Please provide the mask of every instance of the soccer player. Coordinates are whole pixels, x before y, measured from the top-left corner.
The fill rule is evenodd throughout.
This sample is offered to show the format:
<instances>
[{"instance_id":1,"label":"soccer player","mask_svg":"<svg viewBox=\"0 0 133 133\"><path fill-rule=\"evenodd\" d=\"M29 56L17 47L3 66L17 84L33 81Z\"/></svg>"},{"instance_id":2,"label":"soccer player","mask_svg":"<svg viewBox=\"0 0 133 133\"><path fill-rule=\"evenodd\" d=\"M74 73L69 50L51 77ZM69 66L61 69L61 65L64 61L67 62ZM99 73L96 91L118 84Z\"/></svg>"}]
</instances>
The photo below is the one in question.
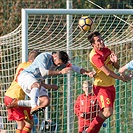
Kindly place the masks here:
<instances>
[{"instance_id":1,"label":"soccer player","mask_svg":"<svg viewBox=\"0 0 133 133\"><path fill-rule=\"evenodd\" d=\"M97 97L93 95L92 88L92 84L88 81L84 81L82 85L82 89L84 92L84 94L80 94L76 100L75 103L74 107L74 111L78 118L78 133L83 133L81 132L85 131L86 128L88 128L91 122L98 113L99 109L98 104L96 98Z\"/></svg>"},{"instance_id":2,"label":"soccer player","mask_svg":"<svg viewBox=\"0 0 133 133\"><path fill-rule=\"evenodd\" d=\"M85 70L85 69L80 68L76 66L74 66L70 64L68 64L69 57L67 53L63 51L60 51L53 54L47 53L49 52L44 52L38 55L34 61L28 68L24 69L20 75L19 75L17 79L19 84L22 88L25 93L30 96L31 102L31 114L33 114L39 110L39 109L45 107L43 106L38 106L37 103L39 92L40 89L42 85L42 81L49 76L53 76L62 74L66 74L67 73L71 70L78 72L82 74L87 74L85 75L93 76L94 72ZM58 66L64 65L62 64L66 64L67 67L64 68L58 71L56 70L50 70L53 65Z\"/></svg>"},{"instance_id":3,"label":"soccer player","mask_svg":"<svg viewBox=\"0 0 133 133\"><path fill-rule=\"evenodd\" d=\"M6 91L4 101L5 104L8 108L8 120L15 120L17 124L17 126L16 133L30 133L31 131L31 130L33 123L33 119L31 115L30 116L30 112L31 108L23 107L19 107L19 106L16 108L9 108L8 105L12 104L10 103L14 103L14 104L19 100L24 100L25 98L25 94L22 89L18 84L17 81L17 77L21 72L25 68L29 66L33 61L36 57L36 56L40 54L40 52L36 50L33 50L29 53L28 58L28 62L26 62L19 64L18 68L17 68L15 77L11 85ZM48 96L47 96L45 88L42 88L41 91L41 93L39 93L39 96L42 102L44 100L43 104L49 101Z\"/></svg>"},{"instance_id":4,"label":"soccer player","mask_svg":"<svg viewBox=\"0 0 133 133\"><path fill-rule=\"evenodd\" d=\"M125 75L125 71L128 70L133 70L133 60L132 60L126 64L119 69L119 73L122 75Z\"/></svg>"},{"instance_id":5,"label":"soccer player","mask_svg":"<svg viewBox=\"0 0 133 133\"><path fill-rule=\"evenodd\" d=\"M95 31L88 36L88 40L89 40L93 48L90 53L89 58L90 58L90 62L96 73L95 78L94 76L93 91L97 98L99 106L100 106L100 111L99 113L90 124L90 125L86 130L87 133L98 133L104 121L108 118L113 114L113 106L115 99L115 89L114 85L115 83L115 79L121 80L125 82L129 79L125 79L125 77L120 76L115 73L114 72L113 70L114 68L119 69L119 65L117 61L117 57L115 53L111 52L111 51L109 48L105 47L104 41L100 33L96 31Z\"/></svg>"}]
</instances>

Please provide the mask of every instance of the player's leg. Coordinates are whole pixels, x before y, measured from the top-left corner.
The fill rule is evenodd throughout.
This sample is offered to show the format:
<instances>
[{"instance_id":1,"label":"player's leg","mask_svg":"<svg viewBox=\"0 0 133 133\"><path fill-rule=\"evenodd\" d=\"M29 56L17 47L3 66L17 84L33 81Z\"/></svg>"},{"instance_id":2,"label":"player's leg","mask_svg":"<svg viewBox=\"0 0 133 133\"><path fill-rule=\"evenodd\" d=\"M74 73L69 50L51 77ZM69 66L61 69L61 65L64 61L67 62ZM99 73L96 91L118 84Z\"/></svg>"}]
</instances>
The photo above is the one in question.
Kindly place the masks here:
<instances>
[{"instance_id":1,"label":"player's leg","mask_svg":"<svg viewBox=\"0 0 133 133\"><path fill-rule=\"evenodd\" d=\"M39 96L38 105L41 106L45 107L49 106L50 102L50 100L46 89L42 86L41 87L39 92Z\"/></svg>"},{"instance_id":2,"label":"player's leg","mask_svg":"<svg viewBox=\"0 0 133 133\"><path fill-rule=\"evenodd\" d=\"M29 120L31 121L27 120L29 121L25 120L24 119L25 125L22 130L22 133L31 133L31 131L33 127L33 122L34 124L33 120Z\"/></svg>"},{"instance_id":3,"label":"player's leg","mask_svg":"<svg viewBox=\"0 0 133 133\"><path fill-rule=\"evenodd\" d=\"M20 121L16 120L17 125L16 132L17 133L22 133L22 131L25 125L25 122L22 120L18 120Z\"/></svg>"},{"instance_id":4,"label":"player's leg","mask_svg":"<svg viewBox=\"0 0 133 133\"><path fill-rule=\"evenodd\" d=\"M42 111L40 110L45 109L45 107L49 106L50 102L50 100L48 96L48 94L45 88L44 87L40 87L42 88L39 90L39 96L36 108L33 108L36 110L33 110L33 114L37 112L38 111ZM8 109L11 108L20 106L27 107L31 107L31 100L21 100L13 99L11 103L10 101L10 104L7 105ZM30 94L26 92L26 95L28 95Z\"/></svg>"},{"instance_id":5,"label":"player's leg","mask_svg":"<svg viewBox=\"0 0 133 133\"><path fill-rule=\"evenodd\" d=\"M32 114L37 113L35 112L42 111L44 108L45 110L45 107L49 106L50 102L50 100L48 96L47 92L45 88L41 86L41 88L39 92L38 104L37 102L38 106L36 108L32 109Z\"/></svg>"},{"instance_id":6,"label":"player's leg","mask_svg":"<svg viewBox=\"0 0 133 133\"><path fill-rule=\"evenodd\" d=\"M12 99L12 101L7 105L7 109L15 107L19 106L18 105L18 100L16 98Z\"/></svg>"},{"instance_id":7,"label":"player's leg","mask_svg":"<svg viewBox=\"0 0 133 133\"><path fill-rule=\"evenodd\" d=\"M100 128L105 120L112 115L113 111L113 107L115 96L115 89L112 85L111 87L108 87L108 89L96 87L96 89L94 86L94 90L96 90L95 95L96 93L97 98L100 108L101 109L99 113L94 119L91 123L89 127L86 131L90 133L98 133L100 129Z\"/></svg>"},{"instance_id":8,"label":"player's leg","mask_svg":"<svg viewBox=\"0 0 133 133\"><path fill-rule=\"evenodd\" d=\"M16 133L31 133L31 130L33 126L33 118L32 120L30 115L29 117L30 113L30 110L28 114L26 110L25 109L24 114L26 119L20 120L16 120L17 126Z\"/></svg>"},{"instance_id":9,"label":"player's leg","mask_svg":"<svg viewBox=\"0 0 133 133\"><path fill-rule=\"evenodd\" d=\"M41 87L41 85L40 84L34 76L35 75L33 75L29 73L25 73L27 72L23 73L18 77L18 82L20 86L21 86L23 90L26 94L27 95L30 97L31 101L31 112L32 114L32 109L37 107L37 102L39 95L39 91Z\"/></svg>"},{"instance_id":10,"label":"player's leg","mask_svg":"<svg viewBox=\"0 0 133 133\"><path fill-rule=\"evenodd\" d=\"M25 125L22 130L22 133L31 133L31 130L33 126L34 121L33 123L33 118L30 113L30 108L26 107L23 107L24 111L23 109L23 113L25 117L24 119Z\"/></svg>"}]
</instances>

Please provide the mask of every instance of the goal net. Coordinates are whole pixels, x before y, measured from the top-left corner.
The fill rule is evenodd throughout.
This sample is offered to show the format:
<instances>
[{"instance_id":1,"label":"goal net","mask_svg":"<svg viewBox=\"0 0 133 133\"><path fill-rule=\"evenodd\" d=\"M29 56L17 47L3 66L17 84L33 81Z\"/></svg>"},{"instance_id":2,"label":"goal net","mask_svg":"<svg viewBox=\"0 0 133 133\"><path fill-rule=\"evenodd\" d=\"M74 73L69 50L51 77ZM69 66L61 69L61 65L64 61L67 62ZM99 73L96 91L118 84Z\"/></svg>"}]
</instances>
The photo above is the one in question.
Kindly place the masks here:
<instances>
[{"instance_id":1,"label":"goal net","mask_svg":"<svg viewBox=\"0 0 133 133\"><path fill-rule=\"evenodd\" d=\"M61 50L67 51L69 53L72 64L79 66L86 69L92 69L88 57L89 53L92 48L87 39L87 37L90 32L84 32L79 29L78 25L78 21L81 16L85 15L89 15L93 20L94 24L91 31L98 31L104 36L105 45L117 54L119 62L121 66L125 64L129 61L133 59L133 10L123 9L124 10L89 9L23 9L22 22L18 28L12 32L4 36L0 36L0 70L1 76L0 87L1 103L0 114L3 118L3 125L4 129L11 133L15 133L16 123L7 121L7 111L4 105L4 94L6 90L10 85L13 79L17 65L21 62L27 61L28 51L34 49L38 49L42 52L46 51L51 52ZM41 122L45 119L51 119L56 125L56 132L61 133L74 133L78 132L78 120L74 112L74 104L79 94L83 93L82 90L82 81L87 80L94 82L89 77L72 72L70 75L58 76L52 77L47 80L48 83L56 83L59 87L58 91L49 91L49 95L51 100L50 106L48 108L45 113L40 113L38 116L39 122L37 127L36 125L36 132L39 132ZM105 124L106 126L101 127L101 133L106 131L108 133L132 132L133 130L133 81L125 83L120 81L116 80L116 98L114 112L113 116L106 120Z\"/></svg>"}]
</instances>

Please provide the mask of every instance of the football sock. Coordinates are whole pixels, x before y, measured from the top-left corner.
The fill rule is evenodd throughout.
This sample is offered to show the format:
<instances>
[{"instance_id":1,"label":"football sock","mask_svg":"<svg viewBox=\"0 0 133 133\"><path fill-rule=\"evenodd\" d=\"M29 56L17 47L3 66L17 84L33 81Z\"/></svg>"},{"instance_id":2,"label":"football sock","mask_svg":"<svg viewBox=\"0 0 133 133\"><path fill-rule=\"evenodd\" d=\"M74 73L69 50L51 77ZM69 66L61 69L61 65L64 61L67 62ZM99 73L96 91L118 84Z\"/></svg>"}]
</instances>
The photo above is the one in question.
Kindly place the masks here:
<instances>
[{"instance_id":1,"label":"football sock","mask_svg":"<svg viewBox=\"0 0 133 133\"><path fill-rule=\"evenodd\" d=\"M31 133L31 127L29 127L25 126L22 131L22 133Z\"/></svg>"},{"instance_id":2,"label":"football sock","mask_svg":"<svg viewBox=\"0 0 133 133\"><path fill-rule=\"evenodd\" d=\"M19 100L18 103L19 106L30 107L31 107L31 101L29 100Z\"/></svg>"},{"instance_id":3,"label":"football sock","mask_svg":"<svg viewBox=\"0 0 133 133\"><path fill-rule=\"evenodd\" d=\"M37 104L39 93L39 89L37 88L32 88L31 93L30 91L31 104L32 109L33 108L37 106Z\"/></svg>"},{"instance_id":4,"label":"football sock","mask_svg":"<svg viewBox=\"0 0 133 133\"><path fill-rule=\"evenodd\" d=\"M92 122L91 123L88 129L85 130L89 133L98 133L100 129L100 128L105 120L103 120L100 116L96 116Z\"/></svg>"},{"instance_id":5,"label":"football sock","mask_svg":"<svg viewBox=\"0 0 133 133\"><path fill-rule=\"evenodd\" d=\"M19 129L18 130L17 128L15 133L21 133L23 131Z\"/></svg>"}]
</instances>

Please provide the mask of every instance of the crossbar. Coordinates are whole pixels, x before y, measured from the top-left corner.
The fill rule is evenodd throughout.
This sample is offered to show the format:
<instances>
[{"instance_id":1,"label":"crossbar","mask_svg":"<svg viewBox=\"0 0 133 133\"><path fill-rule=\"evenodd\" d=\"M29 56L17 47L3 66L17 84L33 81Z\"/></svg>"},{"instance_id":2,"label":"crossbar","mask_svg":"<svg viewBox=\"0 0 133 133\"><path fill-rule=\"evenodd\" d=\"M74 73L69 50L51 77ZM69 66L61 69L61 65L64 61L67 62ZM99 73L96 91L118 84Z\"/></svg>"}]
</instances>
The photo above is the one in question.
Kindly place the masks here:
<instances>
[{"instance_id":1,"label":"crossbar","mask_svg":"<svg viewBox=\"0 0 133 133\"><path fill-rule=\"evenodd\" d=\"M114 14L119 15L133 15L133 9L23 9L21 10L25 10L27 14L52 14L59 15L64 14L64 15L68 14L68 15L83 14L98 15L103 15L101 14L105 15L109 14L108 15Z\"/></svg>"}]
</instances>

